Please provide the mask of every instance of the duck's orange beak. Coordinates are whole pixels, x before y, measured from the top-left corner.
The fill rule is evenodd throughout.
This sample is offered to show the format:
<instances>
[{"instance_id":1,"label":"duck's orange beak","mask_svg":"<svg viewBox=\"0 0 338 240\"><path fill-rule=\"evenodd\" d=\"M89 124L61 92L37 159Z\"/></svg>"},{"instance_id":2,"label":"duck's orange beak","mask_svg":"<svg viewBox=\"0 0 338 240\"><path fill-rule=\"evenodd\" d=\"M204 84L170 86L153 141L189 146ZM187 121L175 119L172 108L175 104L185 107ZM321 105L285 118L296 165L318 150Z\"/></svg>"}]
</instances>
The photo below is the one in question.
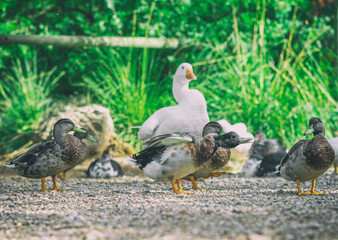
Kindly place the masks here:
<instances>
[{"instance_id":1,"label":"duck's orange beak","mask_svg":"<svg viewBox=\"0 0 338 240\"><path fill-rule=\"evenodd\" d=\"M196 80L197 78L194 74L192 70L191 69L187 69L186 72L186 78L190 80Z\"/></svg>"}]
</instances>

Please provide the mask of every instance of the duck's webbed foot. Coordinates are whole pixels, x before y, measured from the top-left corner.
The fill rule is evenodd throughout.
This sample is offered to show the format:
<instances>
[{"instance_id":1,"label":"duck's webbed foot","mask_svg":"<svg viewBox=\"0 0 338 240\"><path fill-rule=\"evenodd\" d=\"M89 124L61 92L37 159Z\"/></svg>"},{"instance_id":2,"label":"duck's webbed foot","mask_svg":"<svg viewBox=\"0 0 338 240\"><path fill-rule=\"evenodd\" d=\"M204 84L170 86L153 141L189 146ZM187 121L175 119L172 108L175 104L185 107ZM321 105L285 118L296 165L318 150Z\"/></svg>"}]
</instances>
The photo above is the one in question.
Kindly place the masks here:
<instances>
[{"instance_id":1,"label":"duck's webbed foot","mask_svg":"<svg viewBox=\"0 0 338 240\"><path fill-rule=\"evenodd\" d=\"M226 174L226 172L224 171L220 171L216 172L213 172L203 178L206 179L212 177L217 177L221 175Z\"/></svg>"},{"instance_id":2,"label":"duck's webbed foot","mask_svg":"<svg viewBox=\"0 0 338 240\"><path fill-rule=\"evenodd\" d=\"M176 179L177 188L176 189L175 180L170 180L173 190L174 193L179 194L184 193L188 193L188 192L183 190L180 184L180 180L178 179Z\"/></svg>"},{"instance_id":3,"label":"duck's webbed foot","mask_svg":"<svg viewBox=\"0 0 338 240\"><path fill-rule=\"evenodd\" d=\"M57 174L58 178L64 181L66 181L66 172L62 172L64 173L59 173Z\"/></svg>"},{"instance_id":4,"label":"duck's webbed foot","mask_svg":"<svg viewBox=\"0 0 338 240\"><path fill-rule=\"evenodd\" d=\"M325 194L322 192L316 192L314 191L316 179L312 180L312 187L309 193L307 194Z\"/></svg>"},{"instance_id":5,"label":"duck's webbed foot","mask_svg":"<svg viewBox=\"0 0 338 240\"><path fill-rule=\"evenodd\" d=\"M307 193L302 192L301 188L300 187L300 180L296 180L298 190L298 194L301 195L307 195Z\"/></svg>"},{"instance_id":6,"label":"duck's webbed foot","mask_svg":"<svg viewBox=\"0 0 338 240\"><path fill-rule=\"evenodd\" d=\"M68 190L58 188L57 185L56 180L56 176L52 176L53 182L53 190L60 191L66 191Z\"/></svg>"},{"instance_id":7,"label":"duck's webbed foot","mask_svg":"<svg viewBox=\"0 0 338 240\"><path fill-rule=\"evenodd\" d=\"M206 189L197 186L197 182L195 180L193 176L189 176L190 179L192 183L192 187L196 190L204 190Z\"/></svg>"},{"instance_id":8,"label":"duck's webbed foot","mask_svg":"<svg viewBox=\"0 0 338 240\"><path fill-rule=\"evenodd\" d=\"M50 191L46 189L45 182L45 177L43 178L41 178L41 190L44 191Z\"/></svg>"}]
</instances>

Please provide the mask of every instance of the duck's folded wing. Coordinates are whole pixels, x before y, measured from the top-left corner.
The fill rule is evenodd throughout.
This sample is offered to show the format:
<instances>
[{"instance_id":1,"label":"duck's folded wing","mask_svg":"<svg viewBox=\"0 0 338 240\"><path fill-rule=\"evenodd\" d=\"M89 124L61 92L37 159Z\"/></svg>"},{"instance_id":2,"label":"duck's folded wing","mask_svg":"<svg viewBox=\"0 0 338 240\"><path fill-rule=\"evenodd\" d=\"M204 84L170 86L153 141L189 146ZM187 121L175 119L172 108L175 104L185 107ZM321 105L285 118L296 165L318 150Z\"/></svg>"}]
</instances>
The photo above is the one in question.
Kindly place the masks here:
<instances>
[{"instance_id":1,"label":"duck's folded wing","mask_svg":"<svg viewBox=\"0 0 338 240\"><path fill-rule=\"evenodd\" d=\"M49 149L54 145L57 144L54 140L45 140L47 141L43 141L35 145L26 152L18 156L14 159L12 160L10 164L24 163L33 164L35 160L35 158L42 154Z\"/></svg>"},{"instance_id":2,"label":"duck's folded wing","mask_svg":"<svg viewBox=\"0 0 338 240\"><path fill-rule=\"evenodd\" d=\"M180 133L165 134L161 135L145 140L142 145L147 148L153 147L170 146L174 145L187 143L192 142L196 142L197 137L193 134L189 133L184 133Z\"/></svg>"},{"instance_id":3,"label":"duck's folded wing","mask_svg":"<svg viewBox=\"0 0 338 240\"><path fill-rule=\"evenodd\" d=\"M280 167L282 167L289 159L291 155L301 147L301 146L306 144L309 140L301 140L295 144L286 154L283 158L280 163Z\"/></svg>"}]
</instances>

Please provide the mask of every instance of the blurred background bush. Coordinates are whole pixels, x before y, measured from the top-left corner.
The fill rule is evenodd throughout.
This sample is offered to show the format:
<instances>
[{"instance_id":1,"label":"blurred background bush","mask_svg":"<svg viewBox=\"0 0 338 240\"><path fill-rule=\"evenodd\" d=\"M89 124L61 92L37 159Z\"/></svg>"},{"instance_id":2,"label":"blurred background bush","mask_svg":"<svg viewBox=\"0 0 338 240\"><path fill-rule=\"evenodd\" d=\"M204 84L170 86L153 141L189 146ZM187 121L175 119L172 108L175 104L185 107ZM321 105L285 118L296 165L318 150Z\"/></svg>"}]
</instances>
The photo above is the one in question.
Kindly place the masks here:
<instances>
[{"instance_id":1,"label":"blurred background bush","mask_svg":"<svg viewBox=\"0 0 338 240\"><path fill-rule=\"evenodd\" d=\"M206 99L211 120L227 119L230 123L244 122L250 132L264 130L269 138L279 138L288 148L301 138L311 116L318 116L323 120L329 139L338 129L337 102L338 98L337 59L337 42L335 30L337 6L333 0L283 0L279 1L207 0L203 1L185 0L177 1L115 0L81 1L33 0L23 3L18 0L5 0L0 2L0 33L7 34L75 35L94 36L140 36L178 38L181 44L178 49L94 48L67 48L48 46L0 45L0 154L8 153L24 145L41 123L60 105L70 104L81 105L97 103L109 108L115 124L115 130L118 135L138 149L137 132L127 127L142 124L153 112L162 107L175 104L171 91L173 75L178 65L183 62L192 63L198 80L191 83L191 87L201 91Z\"/></svg>"}]
</instances>

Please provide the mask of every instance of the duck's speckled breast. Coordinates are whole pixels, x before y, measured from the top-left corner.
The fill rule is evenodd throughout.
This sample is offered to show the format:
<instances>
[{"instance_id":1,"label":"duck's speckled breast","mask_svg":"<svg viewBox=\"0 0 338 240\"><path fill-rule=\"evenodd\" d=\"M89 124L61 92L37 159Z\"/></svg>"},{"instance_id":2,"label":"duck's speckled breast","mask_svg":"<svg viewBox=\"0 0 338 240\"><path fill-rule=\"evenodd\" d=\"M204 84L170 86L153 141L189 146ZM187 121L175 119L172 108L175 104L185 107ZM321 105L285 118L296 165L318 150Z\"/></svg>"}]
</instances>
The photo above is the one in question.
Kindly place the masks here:
<instances>
[{"instance_id":1,"label":"duck's speckled breast","mask_svg":"<svg viewBox=\"0 0 338 240\"><path fill-rule=\"evenodd\" d=\"M80 140L77 138L71 135L66 135L63 141L60 145L63 147L63 151L61 153L61 160L67 164L71 166L73 166L80 162L83 151L83 146Z\"/></svg>"},{"instance_id":2,"label":"duck's speckled breast","mask_svg":"<svg viewBox=\"0 0 338 240\"><path fill-rule=\"evenodd\" d=\"M211 158L203 165L198 170L188 176L192 176L196 179L205 177L209 175L214 171L225 166L229 160L230 158L231 153L230 149L224 148L218 148L216 152L212 158ZM187 177L183 179L188 179L188 177Z\"/></svg>"},{"instance_id":3,"label":"duck's speckled breast","mask_svg":"<svg viewBox=\"0 0 338 240\"><path fill-rule=\"evenodd\" d=\"M305 158L306 156L306 160L307 164L316 170L318 170L329 167L334 161L335 154L333 149L325 137L324 137L317 135L311 140L305 149L304 154Z\"/></svg>"}]
</instances>

